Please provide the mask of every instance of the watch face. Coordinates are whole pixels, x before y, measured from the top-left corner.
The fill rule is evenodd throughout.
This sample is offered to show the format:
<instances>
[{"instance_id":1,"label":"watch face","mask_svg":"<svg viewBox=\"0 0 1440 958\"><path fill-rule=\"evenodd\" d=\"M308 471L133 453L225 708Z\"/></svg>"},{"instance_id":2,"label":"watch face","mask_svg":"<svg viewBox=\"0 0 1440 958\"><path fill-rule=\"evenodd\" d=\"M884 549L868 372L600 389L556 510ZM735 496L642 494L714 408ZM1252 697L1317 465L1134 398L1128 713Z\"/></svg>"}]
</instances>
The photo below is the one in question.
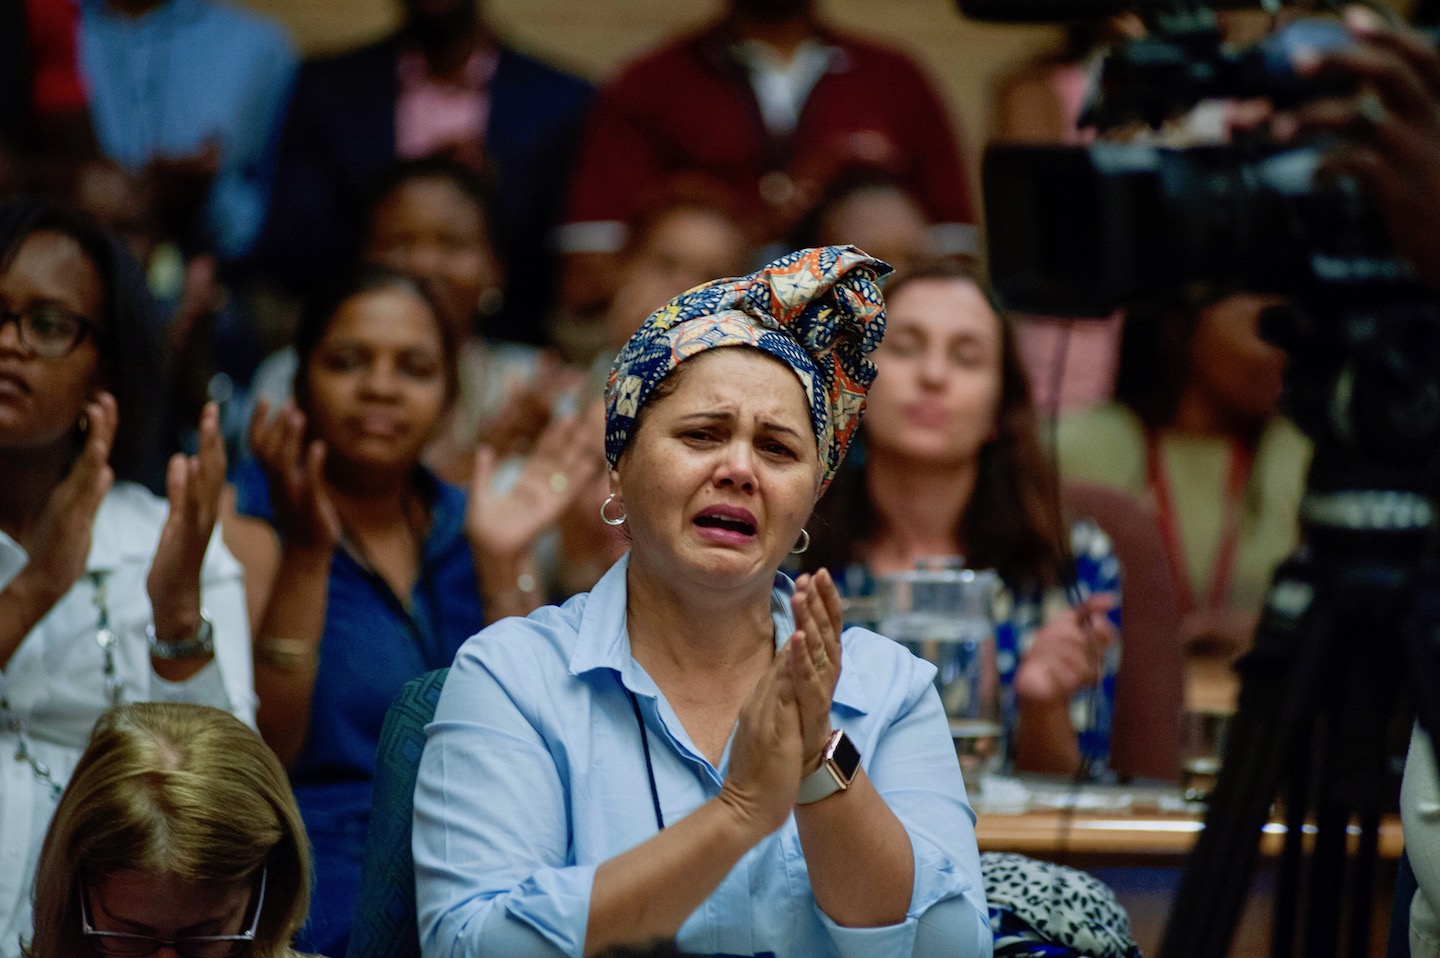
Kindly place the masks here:
<instances>
[{"instance_id":1,"label":"watch face","mask_svg":"<svg viewBox=\"0 0 1440 958\"><path fill-rule=\"evenodd\" d=\"M836 770L843 778L847 785L855 776L860 766L860 755L848 735L842 734L837 737L830 757Z\"/></svg>"}]
</instances>

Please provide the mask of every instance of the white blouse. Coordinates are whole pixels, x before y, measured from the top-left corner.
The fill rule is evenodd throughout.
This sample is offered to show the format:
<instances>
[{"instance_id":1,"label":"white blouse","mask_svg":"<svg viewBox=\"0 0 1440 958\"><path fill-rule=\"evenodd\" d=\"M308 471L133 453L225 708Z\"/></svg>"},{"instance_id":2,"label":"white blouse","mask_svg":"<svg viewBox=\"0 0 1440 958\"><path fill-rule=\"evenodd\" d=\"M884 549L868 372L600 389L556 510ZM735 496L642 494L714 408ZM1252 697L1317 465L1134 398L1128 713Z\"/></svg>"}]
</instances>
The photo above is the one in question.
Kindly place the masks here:
<instances>
[{"instance_id":1,"label":"white blouse","mask_svg":"<svg viewBox=\"0 0 1440 958\"><path fill-rule=\"evenodd\" d=\"M115 680L121 700L190 702L223 708L253 726L256 708L242 570L215 534L202 567L202 605L214 626L215 659L188 680L173 684L152 671L146 631L152 616L145 582L169 505L139 485L119 482L104 498L96 517L86 573L22 641L0 674L0 726L0 958L18 957L20 937L31 933L31 890L41 844L57 803L56 788L19 754L22 739L35 762L47 767L56 786L68 781L98 718L110 705L113 683L107 683L104 652L97 639L100 614L95 575L104 580L104 604L117 640L114 645ZM0 532L0 590L9 584L29 560L23 548Z\"/></svg>"}]
</instances>

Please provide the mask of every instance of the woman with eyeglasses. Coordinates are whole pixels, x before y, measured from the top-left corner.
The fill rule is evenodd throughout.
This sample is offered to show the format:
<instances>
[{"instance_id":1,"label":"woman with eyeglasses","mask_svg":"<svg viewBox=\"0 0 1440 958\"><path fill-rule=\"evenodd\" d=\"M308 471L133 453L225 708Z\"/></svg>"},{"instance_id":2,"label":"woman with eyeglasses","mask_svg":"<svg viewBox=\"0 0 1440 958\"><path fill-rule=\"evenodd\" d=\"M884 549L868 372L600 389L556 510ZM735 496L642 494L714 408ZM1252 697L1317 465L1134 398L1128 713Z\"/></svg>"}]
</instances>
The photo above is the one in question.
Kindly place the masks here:
<instances>
[{"instance_id":1,"label":"woman with eyeglasses","mask_svg":"<svg viewBox=\"0 0 1440 958\"><path fill-rule=\"evenodd\" d=\"M171 703L140 703L117 708L102 717L59 805L44 843L35 889L35 933L22 953L28 958L70 958L90 952L114 956L146 956L162 951L188 958L282 958L293 954L289 943L307 915L311 882L308 842L283 767L257 734L232 716L213 708Z\"/></svg>"},{"instance_id":2,"label":"woman with eyeglasses","mask_svg":"<svg viewBox=\"0 0 1440 958\"><path fill-rule=\"evenodd\" d=\"M18 956L20 938L30 930L31 883L43 835L98 716L115 704L147 700L184 701L221 707L247 722L255 721L248 632L240 567L219 543L210 544L225 468L215 407L202 415L199 455L173 457L166 478L170 505L140 485L158 418L151 402L159 380L146 324L143 280L136 265L89 220L42 201L23 199L0 204L0 757L0 848L8 851L0 872L0 958Z\"/></svg>"}]
</instances>

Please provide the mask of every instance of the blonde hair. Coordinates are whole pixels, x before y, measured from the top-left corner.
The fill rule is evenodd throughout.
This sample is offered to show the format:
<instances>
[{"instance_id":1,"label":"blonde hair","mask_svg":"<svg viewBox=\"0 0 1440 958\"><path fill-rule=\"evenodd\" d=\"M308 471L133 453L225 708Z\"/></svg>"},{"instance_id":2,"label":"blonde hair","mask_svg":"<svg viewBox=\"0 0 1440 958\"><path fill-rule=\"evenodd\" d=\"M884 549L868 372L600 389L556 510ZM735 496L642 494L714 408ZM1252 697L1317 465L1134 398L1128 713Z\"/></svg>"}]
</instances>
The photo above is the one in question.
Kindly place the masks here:
<instances>
[{"instance_id":1,"label":"blonde hair","mask_svg":"<svg viewBox=\"0 0 1440 958\"><path fill-rule=\"evenodd\" d=\"M82 937L78 894L81 877L91 884L130 868L174 875L190 881L232 883L251 879L264 864L268 868L266 896L252 953L257 958L283 958L292 954L289 943L308 915L311 878L310 850L286 773L273 753L255 732L229 713L205 706L165 703L138 703L115 708L101 717L56 810L42 848L34 889L34 938L22 952L29 958L65 958L90 952Z\"/></svg>"}]
</instances>

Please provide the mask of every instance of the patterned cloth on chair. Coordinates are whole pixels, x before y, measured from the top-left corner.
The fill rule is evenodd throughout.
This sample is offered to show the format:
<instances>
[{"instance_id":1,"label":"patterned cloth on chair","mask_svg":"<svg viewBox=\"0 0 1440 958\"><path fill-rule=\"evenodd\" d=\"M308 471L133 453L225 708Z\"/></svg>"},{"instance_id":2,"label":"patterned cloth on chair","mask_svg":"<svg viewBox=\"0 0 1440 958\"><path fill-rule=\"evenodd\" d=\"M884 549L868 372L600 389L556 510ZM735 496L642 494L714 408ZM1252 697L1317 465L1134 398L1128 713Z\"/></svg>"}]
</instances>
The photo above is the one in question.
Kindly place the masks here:
<instances>
[{"instance_id":1,"label":"patterned cloth on chair","mask_svg":"<svg viewBox=\"0 0 1440 958\"><path fill-rule=\"evenodd\" d=\"M982 853L981 864L997 958L1140 958L1140 951L1130 935L1128 916L1108 887L1093 877L1075 869L1014 854Z\"/></svg>"},{"instance_id":2,"label":"patterned cloth on chair","mask_svg":"<svg viewBox=\"0 0 1440 958\"><path fill-rule=\"evenodd\" d=\"M414 871L411 843L413 795L420 756L425 744L425 726L432 720L449 668L433 670L408 681L389 708L380 735L373 803L357 905L347 955L351 958L420 958L416 908Z\"/></svg>"}]
</instances>

